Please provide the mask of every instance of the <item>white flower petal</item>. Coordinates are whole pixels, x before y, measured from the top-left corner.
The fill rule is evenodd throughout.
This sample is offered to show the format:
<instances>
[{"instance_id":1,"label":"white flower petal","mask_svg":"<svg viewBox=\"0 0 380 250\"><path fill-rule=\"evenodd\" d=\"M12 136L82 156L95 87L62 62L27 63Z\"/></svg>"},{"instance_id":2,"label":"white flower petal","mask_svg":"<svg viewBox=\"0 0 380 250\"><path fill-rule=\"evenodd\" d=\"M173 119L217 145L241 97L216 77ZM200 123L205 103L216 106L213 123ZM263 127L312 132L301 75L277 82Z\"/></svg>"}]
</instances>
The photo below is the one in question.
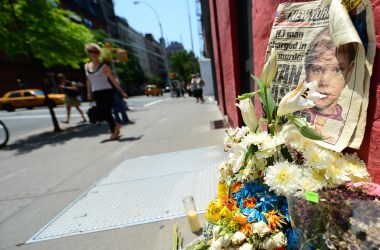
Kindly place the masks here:
<instances>
[{"instance_id":1,"label":"white flower petal","mask_svg":"<svg viewBox=\"0 0 380 250\"><path fill-rule=\"evenodd\" d=\"M313 107L315 105L314 101L323 97L323 95L315 91L316 87L316 81L311 82L306 84L303 80L297 87L297 88L288 93L281 101L278 108L277 115L281 116L301 110Z\"/></svg>"},{"instance_id":2,"label":"white flower petal","mask_svg":"<svg viewBox=\"0 0 380 250\"><path fill-rule=\"evenodd\" d=\"M251 100L252 99L247 98L247 99L242 100L235 106L238 106L241 111L242 117L245 124L249 127L251 131L255 131L258 125L258 120L256 112Z\"/></svg>"}]
</instances>

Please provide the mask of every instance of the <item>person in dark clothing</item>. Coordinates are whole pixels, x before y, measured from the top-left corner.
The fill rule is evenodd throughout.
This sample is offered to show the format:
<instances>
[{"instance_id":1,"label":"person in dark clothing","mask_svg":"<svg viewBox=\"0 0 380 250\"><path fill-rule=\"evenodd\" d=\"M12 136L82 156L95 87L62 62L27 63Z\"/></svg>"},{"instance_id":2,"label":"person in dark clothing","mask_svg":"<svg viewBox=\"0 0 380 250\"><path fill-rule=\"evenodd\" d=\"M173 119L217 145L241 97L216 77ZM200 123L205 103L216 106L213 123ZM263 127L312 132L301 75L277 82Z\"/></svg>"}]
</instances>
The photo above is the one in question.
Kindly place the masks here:
<instances>
[{"instance_id":1,"label":"person in dark clothing","mask_svg":"<svg viewBox=\"0 0 380 250\"><path fill-rule=\"evenodd\" d=\"M59 86L62 91L64 92L65 96L65 102L67 114L66 120L62 121L62 123L69 123L70 121L71 111L71 107L75 107L80 114L82 118L82 123L86 122L83 111L80 108L80 101L76 97L80 94L79 93L75 85L71 82L66 80L66 78L64 74L60 73L57 76L58 80L60 84Z\"/></svg>"}]
</instances>

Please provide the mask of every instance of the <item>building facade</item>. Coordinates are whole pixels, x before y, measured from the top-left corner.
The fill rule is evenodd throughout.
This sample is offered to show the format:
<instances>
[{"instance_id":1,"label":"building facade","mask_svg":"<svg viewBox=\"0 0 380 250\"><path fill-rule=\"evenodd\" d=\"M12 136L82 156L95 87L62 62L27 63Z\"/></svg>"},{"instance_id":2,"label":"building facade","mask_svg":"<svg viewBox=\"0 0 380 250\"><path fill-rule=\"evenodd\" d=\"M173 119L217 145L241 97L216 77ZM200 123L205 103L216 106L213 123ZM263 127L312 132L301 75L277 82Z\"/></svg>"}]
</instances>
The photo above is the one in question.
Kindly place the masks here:
<instances>
[{"instance_id":1,"label":"building facade","mask_svg":"<svg viewBox=\"0 0 380 250\"><path fill-rule=\"evenodd\" d=\"M114 6L112 0L100 0L96 1L90 0L60 0L61 7L72 12L77 14L79 16L79 20L77 22L81 23L90 29L94 30L101 29L108 33L112 38L119 38L117 23L117 18L114 11Z\"/></svg>"},{"instance_id":2,"label":"building facade","mask_svg":"<svg viewBox=\"0 0 380 250\"><path fill-rule=\"evenodd\" d=\"M177 52L184 51L184 47L182 43L176 42L172 42L166 47L167 55L167 56L169 59L172 54Z\"/></svg>"},{"instance_id":3,"label":"building facade","mask_svg":"<svg viewBox=\"0 0 380 250\"><path fill-rule=\"evenodd\" d=\"M154 38L152 34L146 34L145 37L145 45L148 55L149 64L151 72L154 76L161 78L164 82L167 78L167 76L165 64L165 59L164 61L165 55L163 49L163 48L160 43L157 42Z\"/></svg>"},{"instance_id":4,"label":"building facade","mask_svg":"<svg viewBox=\"0 0 380 250\"><path fill-rule=\"evenodd\" d=\"M145 73L149 74L153 74L150 68L148 55L148 51L145 45L145 36L141 33L129 26L128 31L128 42L130 45L130 47L134 54L138 59L141 66Z\"/></svg>"}]
</instances>

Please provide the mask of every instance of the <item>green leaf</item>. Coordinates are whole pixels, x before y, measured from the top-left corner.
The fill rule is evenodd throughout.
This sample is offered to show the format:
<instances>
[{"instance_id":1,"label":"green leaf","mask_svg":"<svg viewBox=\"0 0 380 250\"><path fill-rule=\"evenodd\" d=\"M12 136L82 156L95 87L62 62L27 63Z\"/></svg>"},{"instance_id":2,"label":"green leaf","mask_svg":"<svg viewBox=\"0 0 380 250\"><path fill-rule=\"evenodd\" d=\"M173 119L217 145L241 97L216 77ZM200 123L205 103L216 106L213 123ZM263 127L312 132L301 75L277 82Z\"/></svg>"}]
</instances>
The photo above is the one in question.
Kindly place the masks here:
<instances>
[{"instance_id":1,"label":"green leaf","mask_svg":"<svg viewBox=\"0 0 380 250\"><path fill-rule=\"evenodd\" d=\"M307 126L304 126L300 128L300 132L304 137L314 140L321 140L325 139L324 137L319 134L312 128Z\"/></svg>"},{"instance_id":2,"label":"green leaf","mask_svg":"<svg viewBox=\"0 0 380 250\"><path fill-rule=\"evenodd\" d=\"M281 152L282 154L288 162L293 162L293 159L287 147L283 145L281 145Z\"/></svg>"},{"instance_id":3,"label":"green leaf","mask_svg":"<svg viewBox=\"0 0 380 250\"><path fill-rule=\"evenodd\" d=\"M297 117L293 115L288 114L286 117L293 122L293 123L299 130L301 134L305 137L309 139L316 140L324 140L325 138L319 134L312 128L308 126L307 122L303 119Z\"/></svg>"},{"instance_id":4,"label":"green leaf","mask_svg":"<svg viewBox=\"0 0 380 250\"><path fill-rule=\"evenodd\" d=\"M305 120L304 120L300 118L295 118L293 121L293 123L297 126L295 127L301 128L305 126L308 126Z\"/></svg>"},{"instance_id":5,"label":"green leaf","mask_svg":"<svg viewBox=\"0 0 380 250\"><path fill-rule=\"evenodd\" d=\"M236 98L236 100L240 100L239 101L246 99L251 98L258 92L256 91L257 92L245 93Z\"/></svg>"},{"instance_id":6,"label":"green leaf","mask_svg":"<svg viewBox=\"0 0 380 250\"><path fill-rule=\"evenodd\" d=\"M268 109L268 113L269 112L271 117L273 117L273 113L276 107L276 105L272 94L269 88L267 90Z\"/></svg>"},{"instance_id":7,"label":"green leaf","mask_svg":"<svg viewBox=\"0 0 380 250\"><path fill-rule=\"evenodd\" d=\"M265 90L264 85L262 83L260 79L253 75L250 76L255 80L258 85L259 94L261 102L264 104L265 102L265 94L264 96L265 92L264 94Z\"/></svg>"},{"instance_id":8,"label":"green leaf","mask_svg":"<svg viewBox=\"0 0 380 250\"><path fill-rule=\"evenodd\" d=\"M258 147L256 145L252 144L249 148L246 154L246 156L244 160L244 164L242 165L246 165L246 161L247 163L258 150Z\"/></svg>"},{"instance_id":9,"label":"green leaf","mask_svg":"<svg viewBox=\"0 0 380 250\"><path fill-rule=\"evenodd\" d=\"M262 119L259 119L259 123L263 123L261 122L268 123L269 122L268 119L264 118L260 118Z\"/></svg>"},{"instance_id":10,"label":"green leaf","mask_svg":"<svg viewBox=\"0 0 380 250\"><path fill-rule=\"evenodd\" d=\"M178 228L178 223L175 223L173 226L173 245L172 249L175 250L179 249L178 248L179 243Z\"/></svg>"}]
</instances>

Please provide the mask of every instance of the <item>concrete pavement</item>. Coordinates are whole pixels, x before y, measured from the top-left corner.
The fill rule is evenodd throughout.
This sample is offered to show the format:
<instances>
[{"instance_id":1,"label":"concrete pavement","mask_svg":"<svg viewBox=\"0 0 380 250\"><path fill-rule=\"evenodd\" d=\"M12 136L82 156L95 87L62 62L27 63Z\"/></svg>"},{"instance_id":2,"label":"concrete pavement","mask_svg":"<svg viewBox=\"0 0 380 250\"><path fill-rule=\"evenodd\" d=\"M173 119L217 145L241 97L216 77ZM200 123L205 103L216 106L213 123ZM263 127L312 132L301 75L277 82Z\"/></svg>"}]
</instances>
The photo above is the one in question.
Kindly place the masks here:
<instances>
[{"instance_id":1,"label":"concrete pavement","mask_svg":"<svg viewBox=\"0 0 380 250\"><path fill-rule=\"evenodd\" d=\"M178 221L185 245L197 236L190 232L186 218L180 218L74 236L24 245L26 241L101 177L109 173L124 160L145 156L218 145L223 145L224 129L212 129L211 124L215 121L224 120L219 108L210 98L206 98L206 104L196 104L194 98L171 98L166 94L163 98L154 96L150 105L128 112L129 118L137 123L122 127L122 136L119 141L105 142L109 135L106 124L99 127L90 124L82 125L68 125L65 132L58 134L47 132L19 140L0 153L1 168L0 189L0 249L171 249L172 225ZM201 217L201 223L205 220Z\"/></svg>"}]
</instances>

